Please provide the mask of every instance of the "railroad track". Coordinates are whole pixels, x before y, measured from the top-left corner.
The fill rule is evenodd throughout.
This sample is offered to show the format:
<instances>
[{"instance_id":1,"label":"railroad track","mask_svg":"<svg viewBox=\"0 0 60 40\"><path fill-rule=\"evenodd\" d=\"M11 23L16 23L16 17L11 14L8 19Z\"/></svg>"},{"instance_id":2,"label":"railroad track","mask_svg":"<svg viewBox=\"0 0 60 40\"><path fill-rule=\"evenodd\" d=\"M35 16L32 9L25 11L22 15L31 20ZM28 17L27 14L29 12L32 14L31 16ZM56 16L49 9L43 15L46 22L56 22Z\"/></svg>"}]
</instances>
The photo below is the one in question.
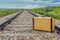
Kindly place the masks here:
<instances>
[{"instance_id":1,"label":"railroad track","mask_svg":"<svg viewBox=\"0 0 60 40\"><path fill-rule=\"evenodd\" d=\"M17 17L15 18L17 19L12 20L12 22L10 24L6 25L6 26L3 31L0 32L0 40L58 40L60 37L56 32L52 33L47 32L37 31L33 30L33 17L36 17L36 15L38 16L38 14L37 14L33 14L26 10L25 10Z\"/></svg>"}]
</instances>

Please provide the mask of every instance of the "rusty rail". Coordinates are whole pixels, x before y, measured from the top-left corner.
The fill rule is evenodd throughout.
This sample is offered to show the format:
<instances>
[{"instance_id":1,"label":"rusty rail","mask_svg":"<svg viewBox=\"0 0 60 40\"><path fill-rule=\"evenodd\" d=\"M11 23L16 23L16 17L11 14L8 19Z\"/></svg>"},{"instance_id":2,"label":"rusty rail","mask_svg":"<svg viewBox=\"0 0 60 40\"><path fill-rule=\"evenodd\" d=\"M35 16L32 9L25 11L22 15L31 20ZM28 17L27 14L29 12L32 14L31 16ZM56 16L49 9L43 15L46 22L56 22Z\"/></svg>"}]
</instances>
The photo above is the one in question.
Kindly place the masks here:
<instances>
[{"instance_id":1,"label":"rusty rail","mask_svg":"<svg viewBox=\"0 0 60 40\"><path fill-rule=\"evenodd\" d=\"M9 17L8 17L4 20L0 21L0 30L3 30L6 25L11 23L12 21L13 20L24 11L22 9L21 11L14 14Z\"/></svg>"}]
</instances>

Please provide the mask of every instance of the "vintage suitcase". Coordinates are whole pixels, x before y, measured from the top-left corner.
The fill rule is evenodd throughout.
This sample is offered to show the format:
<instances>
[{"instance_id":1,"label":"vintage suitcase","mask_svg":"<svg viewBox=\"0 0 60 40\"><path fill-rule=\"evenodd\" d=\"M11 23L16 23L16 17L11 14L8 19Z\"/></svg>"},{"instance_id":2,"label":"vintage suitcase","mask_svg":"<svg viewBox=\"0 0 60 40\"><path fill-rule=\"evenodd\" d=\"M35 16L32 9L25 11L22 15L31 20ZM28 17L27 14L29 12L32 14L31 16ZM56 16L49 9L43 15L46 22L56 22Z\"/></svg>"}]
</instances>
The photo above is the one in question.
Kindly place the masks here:
<instances>
[{"instance_id":1,"label":"vintage suitcase","mask_svg":"<svg viewBox=\"0 0 60 40\"><path fill-rule=\"evenodd\" d=\"M53 32L55 28L54 25L54 18L48 17L34 17L34 23L33 21L34 28L32 29L36 30L40 30L44 31Z\"/></svg>"}]
</instances>

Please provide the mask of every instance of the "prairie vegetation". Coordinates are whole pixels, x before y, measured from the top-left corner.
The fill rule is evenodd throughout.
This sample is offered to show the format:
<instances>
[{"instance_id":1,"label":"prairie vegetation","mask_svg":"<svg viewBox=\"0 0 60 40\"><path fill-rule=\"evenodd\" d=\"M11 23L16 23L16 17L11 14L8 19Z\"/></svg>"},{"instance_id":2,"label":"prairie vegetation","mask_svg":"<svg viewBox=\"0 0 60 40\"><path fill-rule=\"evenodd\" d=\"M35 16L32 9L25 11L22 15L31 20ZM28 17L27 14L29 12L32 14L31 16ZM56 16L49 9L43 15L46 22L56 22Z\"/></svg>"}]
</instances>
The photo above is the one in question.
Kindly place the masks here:
<instances>
[{"instance_id":1,"label":"prairie vegetation","mask_svg":"<svg viewBox=\"0 0 60 40\"><path fill-rule=\"evenodd\" d=\"M0 17L6 16L17 12L21 10L17 9L0 9Z\"/></svg>"},{"instance_id":2,"label":"prairie vegetation","mask_svg":"<svg viewBox=\"0 0 60 40\"><path fill-rule=\"evenodd\" d=\"M53 6L51 7L39 8L32 9L32 11L38 13L46 16L53 17L56 19L60 19L60 6Z\"/></svg>"}]
</instances>

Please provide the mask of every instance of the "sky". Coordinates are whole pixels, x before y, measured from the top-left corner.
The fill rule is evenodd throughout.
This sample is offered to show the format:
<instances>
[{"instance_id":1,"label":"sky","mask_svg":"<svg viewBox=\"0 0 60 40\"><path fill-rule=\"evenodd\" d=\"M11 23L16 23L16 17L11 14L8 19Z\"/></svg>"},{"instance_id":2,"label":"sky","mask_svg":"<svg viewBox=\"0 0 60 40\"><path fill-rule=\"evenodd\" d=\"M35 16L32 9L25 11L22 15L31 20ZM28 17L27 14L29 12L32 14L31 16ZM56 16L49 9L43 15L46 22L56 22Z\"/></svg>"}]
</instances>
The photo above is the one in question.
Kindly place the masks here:
<instances>
[{"instance_id":1,"label":"sky","mask_svg":"<svg viewBox=\"0 0 60 40\"><path fill-rule=\"evenodd\" d=\"M0 8L17 8L26 9L39 8L47 6L59 6L60 4L60 0L0 0Z\"/></svg>"}]
</instances>

